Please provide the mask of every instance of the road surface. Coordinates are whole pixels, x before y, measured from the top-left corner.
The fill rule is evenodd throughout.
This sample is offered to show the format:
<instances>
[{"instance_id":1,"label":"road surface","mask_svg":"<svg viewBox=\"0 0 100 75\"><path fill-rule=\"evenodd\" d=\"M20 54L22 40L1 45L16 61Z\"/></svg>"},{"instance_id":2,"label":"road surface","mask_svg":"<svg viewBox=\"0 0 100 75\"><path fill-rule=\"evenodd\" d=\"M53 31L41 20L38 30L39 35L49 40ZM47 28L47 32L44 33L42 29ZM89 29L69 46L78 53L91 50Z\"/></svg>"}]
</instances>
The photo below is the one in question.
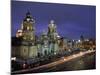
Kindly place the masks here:
<instances>
[{"instance_id":1,"label":"road surface","mask_svg":"<svg viewBox=\"0 0 100 75\"><path fill-rule=\"evenodd\" d=\"M34 68L28 69L17 71L12 72L12 74L17 74L30 73L44 72L51 72L58 71L62 71L66 70L64 71L69 70L76 70L80 69L78 70L85 69L89 69L88 67L86 68L86 65L84 69L84 62L83 61L78 58L88 55L87 57L91 56L88 54L95 53L95 50L87 50L89 51L81 52L80 52L76 54L71 55L66 57L62 57L58 60L51 63L40 66ZM79 64L75 65L73 68L73 63L74 65L76 60L78 64L79 62ZM70 63L70 66L68 66L68 63ZM91 70L93 68L90 67ZM89 63L87 62L85 62L85 63ZM86 61L88 60L83 60Z\"/></svg>"}]
</instances>

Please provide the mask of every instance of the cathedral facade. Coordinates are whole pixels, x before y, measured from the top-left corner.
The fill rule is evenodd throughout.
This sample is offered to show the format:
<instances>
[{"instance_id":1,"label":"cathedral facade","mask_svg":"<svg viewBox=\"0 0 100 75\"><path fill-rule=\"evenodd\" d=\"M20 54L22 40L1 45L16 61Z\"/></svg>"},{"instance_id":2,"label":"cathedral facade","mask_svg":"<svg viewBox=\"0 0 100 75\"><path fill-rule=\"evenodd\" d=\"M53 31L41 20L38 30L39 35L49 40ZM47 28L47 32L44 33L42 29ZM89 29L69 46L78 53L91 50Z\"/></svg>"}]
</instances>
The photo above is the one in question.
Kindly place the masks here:
<instances>
[{"instance_id":1,"label":"cathedral facade","mask_svg":"<svg viewBox=\"0 0 100 75\"><path fill-rule=\"evenodd\" d=\"M29 11L27 14L26 12L26 16L22 22L21 26L21 30L20 28L16 33L16 37L12 39L12 56L17 57L15 58L25 59L34 58L43 56L56 54L59 52L59 43L60 43L59 41L60 37L57 32L57 31L56 27L57 28L55 23L54 20L51 20L48 26L48 31L46 32L41 33L41 36L37 38L35 32L36 31L35 28L35 21L32 17Z\"/></svg>"}]
</instances>

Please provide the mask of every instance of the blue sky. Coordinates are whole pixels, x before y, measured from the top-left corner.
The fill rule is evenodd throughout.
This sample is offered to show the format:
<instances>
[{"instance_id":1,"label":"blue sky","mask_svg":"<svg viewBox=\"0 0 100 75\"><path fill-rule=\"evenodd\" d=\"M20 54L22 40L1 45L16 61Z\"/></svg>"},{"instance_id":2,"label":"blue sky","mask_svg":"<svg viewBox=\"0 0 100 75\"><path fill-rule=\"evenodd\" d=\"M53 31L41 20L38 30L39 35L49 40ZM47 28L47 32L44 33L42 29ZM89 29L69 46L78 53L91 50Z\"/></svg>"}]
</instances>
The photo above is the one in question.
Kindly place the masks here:
<instances>
[{"instance_id":1,"label":"blue sky","mask_svg":"<svg viewBox=\"0 0 100 75\"><path fill-rule=\"evenodd\" d=\"M11 6L11 15L12 33L11 31L12 36L15 36L17 29L20 29L21 25L22 22L25 17L25 16L27 12L27 11L31 11L30 12L35 20L36 22L35 26L36 30L36 35L40 35L41 34L43 30L47 30L48 25L49 21L53 19L55 22L57 26L57 30L60 35L66 37L72 38L73 39L77 39L82 35L87 38L95 38L96 34L96 6L80 5L63 4L48 3L32 2L16 1L12 1Z\"/></svg>"}]
</instances>

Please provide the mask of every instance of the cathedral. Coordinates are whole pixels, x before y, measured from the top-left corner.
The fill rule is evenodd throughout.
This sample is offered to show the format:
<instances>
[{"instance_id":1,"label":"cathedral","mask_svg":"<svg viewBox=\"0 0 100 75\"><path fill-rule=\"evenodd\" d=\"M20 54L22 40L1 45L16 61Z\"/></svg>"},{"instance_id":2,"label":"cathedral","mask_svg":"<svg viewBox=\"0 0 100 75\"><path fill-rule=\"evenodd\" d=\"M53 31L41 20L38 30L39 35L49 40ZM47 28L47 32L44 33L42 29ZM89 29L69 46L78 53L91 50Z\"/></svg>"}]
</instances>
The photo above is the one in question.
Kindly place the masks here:
<instances>
[{"instance_id":1,"label":"cathedral","mask_svg":"<svg viewBox=\"0 0 100 75\"><path fill-rule=\"evenodd\" d=\"M31 58L33 59L37 57L52 55L56 54L58 53L60 48L59 47L60 41L60 37L57 32L57 31L56 27L57 28L55 23L54 20L51 20L48 25L48 31L46 32L41 33L41 35L39 38L35 33L36 29L35 28L35 19L31 16L30 12L27 12L25 17L22 22L21 27L21 28L17 30L16 35L16 37L13 37L12 40L12 57L16 57L16 58L24 60L31 59Z\"/></svg>"}]
</instances>

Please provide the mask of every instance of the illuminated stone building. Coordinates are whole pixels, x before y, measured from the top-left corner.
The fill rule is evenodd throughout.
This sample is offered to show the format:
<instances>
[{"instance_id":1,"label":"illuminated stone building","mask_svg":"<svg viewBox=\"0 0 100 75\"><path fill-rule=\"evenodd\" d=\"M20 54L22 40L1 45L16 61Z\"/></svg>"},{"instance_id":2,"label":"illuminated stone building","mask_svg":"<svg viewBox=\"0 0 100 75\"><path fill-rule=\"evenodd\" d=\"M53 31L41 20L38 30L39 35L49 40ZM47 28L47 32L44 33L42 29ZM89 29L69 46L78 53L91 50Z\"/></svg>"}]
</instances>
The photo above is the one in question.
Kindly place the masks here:
<instances>
[{"instance_id":1,"label":"illuminated stone building","mask_svg":"<svg viewBox=\"0 0 100 75\"><path fill-rule=\"evenodd\" d=\"M16 41L15 40L13 40L11 41L16 43L16 44L13 44L12 51L13 54L12 55L19 58L24 59L33 58L37 56L37 49L35 37L35 29L34 24L35 26L35 21L36 20L32 19L32 17L29 12L26 14L26 16L23 21L21 27L21 29L17 31L16 35L16 39L21 39ZM17 44L16 42L17 42L19 43Z\"/></svg>"},{"instance_id":2,"label":"illuminated stone building","mask_svg":"<svg viewBox=\"0 0 100 75\"><path fill-rule=\"evenodd\" d=\"M32 17L30 13L28 13L30 12L26 13L26 16L23 20L21 25L21 29L19 29L16 33L16 37L14 38L12 38L12 57L16 57L16 58L25 60L33 58L32 59L39 57L51 55L58 54L60 49L60 44L61 42L60 37L57 32L56 25L54 21L55 20L51 20L48 26L48 30L40 34L42 35L40 37L39 35L36 39L35 28L35 21ZM63 49L62 47L61 50Z\"/></svg>"},{"instance_id":3,"label":"illuminated stone building","mask_svg":"<svg viewBox=\"0 0 100 75\"><path fill-rule=\"evenodd\" d=\"M39 49L39 54L45 56L45 55L57 54L59 50L59 48L58 48L58 34L56 29L56 25L53 20L50 21L49 25L48 25L48 31L46 32L46 31L43 31L42 35L41 34L40 43L38 43L39 48L38 49ZM41 48L41 49L40 48ZM41 51L40 51L41 50Z\"/></svg>"},{"instance_id":4,"label":"illuminated stone building","mask_svg":"<svg viewBox=\"0 0 100 75\"><path fill-rule=\"evenodd\" d=\"M52 51L50 52L55 54L58 53L59 49L58 45L59 47L58 42L59 37L57 36L59 36L57 32L56 25L54 21L55 20L51 20L48 26L48 34L47 34L49 38L49 46L50 46L49 50Z\"/></svg>"}]
</instances>

